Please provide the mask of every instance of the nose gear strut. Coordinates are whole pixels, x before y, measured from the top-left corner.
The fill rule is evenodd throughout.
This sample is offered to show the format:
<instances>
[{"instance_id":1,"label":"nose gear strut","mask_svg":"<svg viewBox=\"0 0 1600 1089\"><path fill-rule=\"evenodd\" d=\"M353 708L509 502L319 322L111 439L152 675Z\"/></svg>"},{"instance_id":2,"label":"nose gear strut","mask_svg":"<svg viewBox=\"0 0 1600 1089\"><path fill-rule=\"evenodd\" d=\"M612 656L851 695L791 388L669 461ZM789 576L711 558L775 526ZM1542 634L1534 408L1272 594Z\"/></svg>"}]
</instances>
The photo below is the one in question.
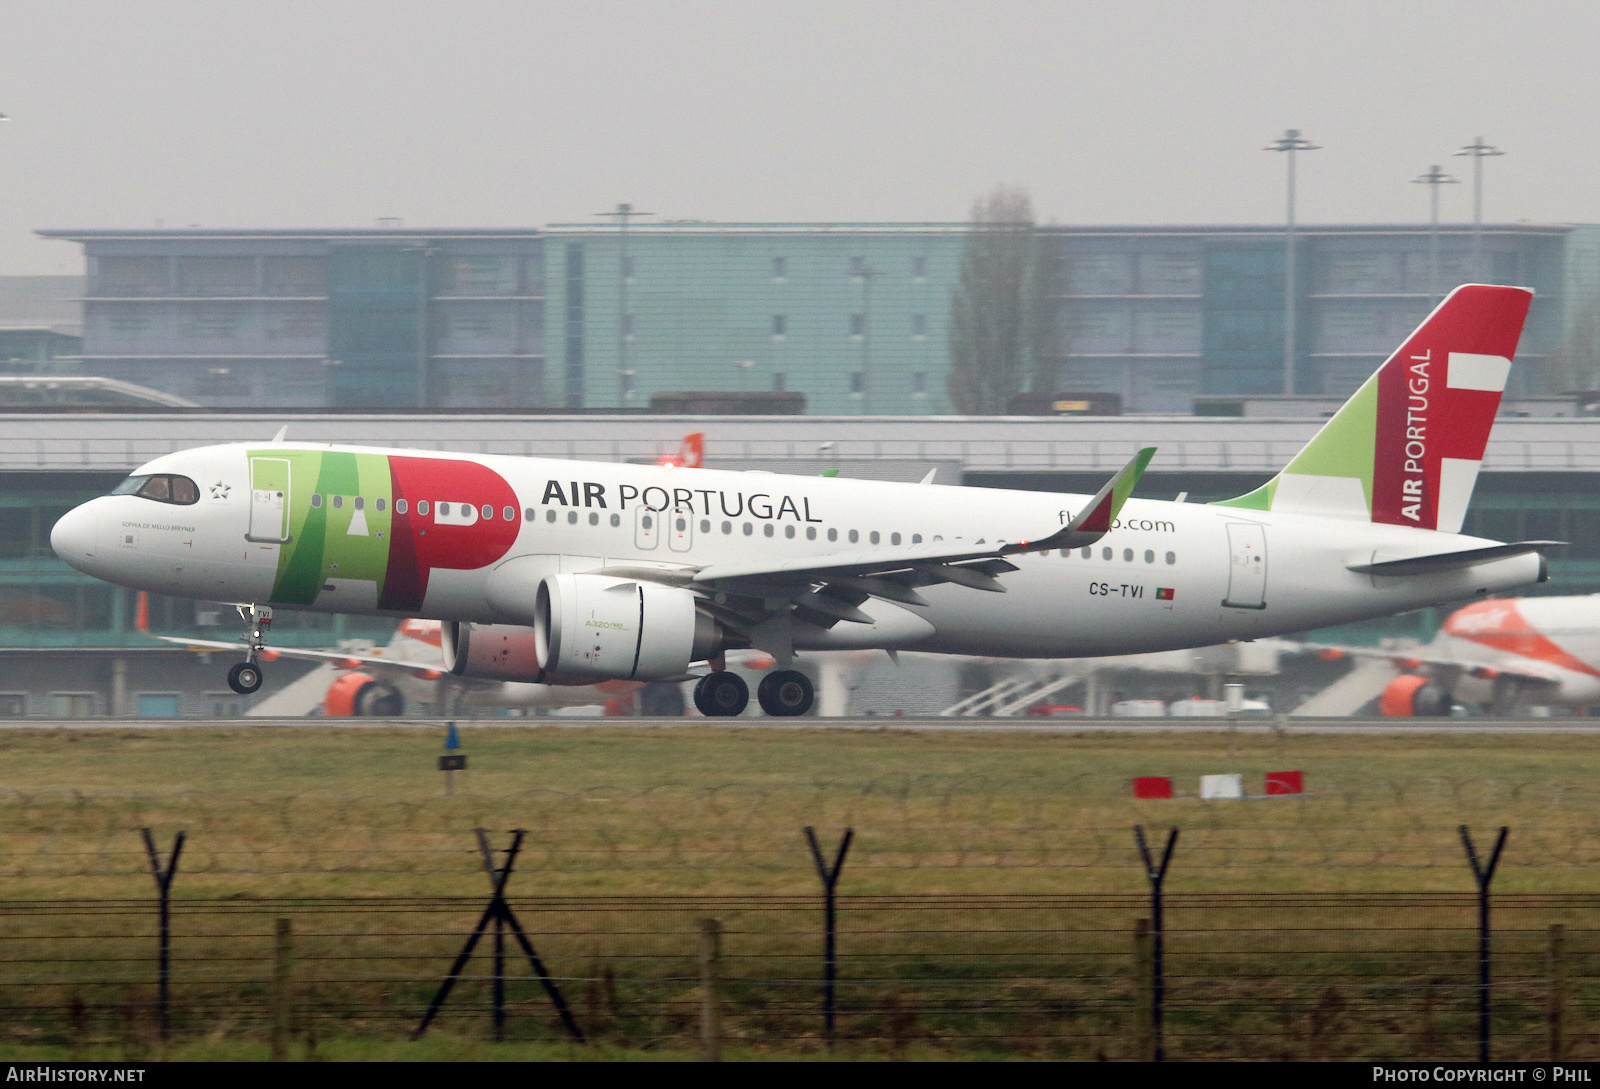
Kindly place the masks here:
<instances>
[{"instance_id":1,"label":"nose gear strut","mask_svg":"<svg viewBox=\"0 0 1600 1089\"><path fill-rule=\"evenodd\" d=\"M258 657L265 648L265 635L270 630L273 615L271 607L252 605L237 605L238 612L249 628L247 655L245 661L235 664L228 672L228 683L231 689L240 695L248 695L258 690L262 683L262 673L258 663Z\"/></svg>"}]
</instances>

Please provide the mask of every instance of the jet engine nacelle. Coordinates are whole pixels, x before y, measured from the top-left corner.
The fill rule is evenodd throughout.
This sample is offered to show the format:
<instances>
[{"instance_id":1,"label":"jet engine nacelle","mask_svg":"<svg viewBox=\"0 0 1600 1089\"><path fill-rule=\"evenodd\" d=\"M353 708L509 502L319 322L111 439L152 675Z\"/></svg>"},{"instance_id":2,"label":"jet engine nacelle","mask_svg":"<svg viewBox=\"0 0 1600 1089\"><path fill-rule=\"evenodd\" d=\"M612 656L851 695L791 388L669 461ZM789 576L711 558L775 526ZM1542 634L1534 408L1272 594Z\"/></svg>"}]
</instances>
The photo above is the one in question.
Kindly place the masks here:
<instances>
[{"instance_id":1,"label":"jet engine nacelle","mask_svg":"<svg viewBox=\"0 0 1600 1089\"><path fill-rule=\"evenodd\" d=\"M441 628L441 647L447 669L455 675L480 680L527 682L562 683L560 679L542 677L538 662L535 633L531 627L510 625L445 622ZM573 680L576 684L589 683L583 680Z\"/></svg>"},{"instance_id":2,"label":"jet engine nacelle","mask_svg":"<svg viewBox=\"0 0 1600 1089\"><path fill-rule=\"evenodd\" d=\"M1436 682L1426 677L1414 674L1404 674L1393 679L1385 688L1379 699L1379 712L1386 717L1443 717L1450 715L1451 705L1450 693Z\"/></svg>"},{"instance_id":3,"label":"jet engine nacelle","mask_svg":"<svg viewBox=\"0 0 1600 1089\"><path fill-rule=\"evenodd\" d=\"M722 652L727 641L719 624L696 609L694 595L687 590L640 580L585 574L558 574L545 577L537 591L534 632L538 662L546 673L590 681L613 679L649 681L682 677L691 662L707 659Z\"/></svg>"},{"instance_id":4,"label":"jet engine nacelle","mask_svg":"<svg viewBox=\"0 0 1600 1089\"><path fill-rule=\"evenodd\" d=\"M329 717L398 717L404 713L405 700L396 688L361 672L346 672L336 679L325 694L323 713Z\"/></svg>"}]
</instances>

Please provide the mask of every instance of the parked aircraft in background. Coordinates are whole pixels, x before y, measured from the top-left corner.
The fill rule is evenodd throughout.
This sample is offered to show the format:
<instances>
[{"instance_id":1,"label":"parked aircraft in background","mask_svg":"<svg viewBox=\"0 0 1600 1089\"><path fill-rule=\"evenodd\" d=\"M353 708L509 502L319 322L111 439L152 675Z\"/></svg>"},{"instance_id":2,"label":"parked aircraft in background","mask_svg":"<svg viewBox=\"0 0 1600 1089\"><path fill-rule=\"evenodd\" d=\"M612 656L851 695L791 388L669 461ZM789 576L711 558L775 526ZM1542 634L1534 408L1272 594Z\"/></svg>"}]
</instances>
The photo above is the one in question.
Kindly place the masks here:
<instances>
[{"instance_id":1,"label":"parked aircraft in background","mask_svg":"<svg viewBox=\"0 0 1600 1089\"><path fill-rule=\"evenodd\" d=\"M1501 714L1520 704L1576 708L1600 707L1600 595L1495 599L1474 602L1450 614L1431 643L1416 648L1394 649L1307 643L1306 647L1327 656L1387 662L1397 674L1388 679L1380 672L1372 678L1372 695L1379 695L1379 713L1393 717L1448 716L1456 703L1475 703Z\"/></svg>"},{"instance_id":2,"label":"parked aircraft in background","mask_svg":"<svg viewBox=\"0 0 1600 1089\"><path fill-rule=\"evenodd\" d=\"M675 686L620 680L604 681L591 685L566 686L507 681L476 682L451 677L446 670L441 647L441 624L438 620L402 619L388 645L367 650L339 649L264 648L258 656L265 661L286 658L321 662L336 668L319 697L304 701L301 710L275 710L276 714L308 714L314 708L327 717L396 717L404 714L408 704L438 703L442 695L440 681L464 703L472 707L535 710L595 705L614 715L675 715L683 712L683 701ZM250 648L239 643L156 635L152 638L198 651L242 653ZM744 663L745 668L759 668L761 663Z\"/></svg>"},{"instance_id":3,"label":"parked aircraft in background","mask_svg":"<svg viewBox=\"0 0 1600 1089\"><path fill-rule=\"evenodd\" d=\"M244 603L251 617L250 648L228 677L237 692L260 687L259 660L274 607L440 619L445 664L465 678L554 684L684 679L706 662L694 699L704 714L738 715L749 698L744 679L724 667L727 651L754 646L778 659L757 693L769 715L802 715L813 702L812 682L791 666L795 651L869 648L1012 657L1073 657L1173 649L1320 627L1523 586L1543 578L1542 542L1497 543L1458 534L1531 297L1526 289L1471 285L1456 289L1274 480L1240 498L1207 505L1129 499L1154 449L1142 450L1093 497L711 470L270 442L207 447L165 455L141 467L113 492L69 511L52 530L52 547L71 566L111 582L181 596Z\"/></svg>"}]
</instances>

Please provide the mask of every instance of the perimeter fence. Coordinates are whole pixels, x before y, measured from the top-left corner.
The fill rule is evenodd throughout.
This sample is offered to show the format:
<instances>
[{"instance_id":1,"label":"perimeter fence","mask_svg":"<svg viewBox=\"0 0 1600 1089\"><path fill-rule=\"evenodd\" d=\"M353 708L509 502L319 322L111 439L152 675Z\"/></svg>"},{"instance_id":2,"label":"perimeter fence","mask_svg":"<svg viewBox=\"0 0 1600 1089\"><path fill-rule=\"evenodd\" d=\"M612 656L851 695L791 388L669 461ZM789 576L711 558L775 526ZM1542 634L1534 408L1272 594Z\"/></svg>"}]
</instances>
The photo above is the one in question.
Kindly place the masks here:
<instances>
[{"instance_id":1,"label":"perimeter fence","mask_svg":"<svg viewBox=\"0 0 1600 1089\"><path fill-rule=\"evenodd\" d=\"M1478 893L1204 893L1164 891L1163 840L1144 858L1151 886L1142 894L851 895L850 878L865 836L812 843L812 893L801 895L524 895L539 875L516 869L521 832L506 851L479 833L477 896L184 897L183 880L200 835L124 846L145 867L146 898L0 901L0 1041L73 1053L106 1046L133 1057L158 1053L164 1039L270 1038L275 1055L302 1058L334 1038L402 1038L427 1033L716 1054L735 1047L784 1053L828 1048L902 1056L998 1053L1096 1059L1588 1059L1600 1056L1600 894L1490 894L1497 857L1460 828L1453 864L1481 877ZM1122 828L1124 866L1139 867L1133 830ZM1165 841L1173 875L1186 866L1185 844Z\"/></svg>"},{"instance_id":2,"label":"perimeter fence","mask_svg":"<svg viewBox=\"0 0 1600 1089\"><path fill-rule=\"evenodd\" d=\"M924 890L931 879L959 892L992 887L992 871L1006 872L1004 891L1127 886L1130 869L1128 819L1185 826L1183 872L1218 883L1256 880L1269 871L1323 884L1352 882L1375 873L1433 876L1457 888L1459 822L1510 824L1517 829L1516 869L1561 875L1600 869L1600 790L1551 779L1436 777L1338 782L1320 777L1314 794L1242 802L1130 801L1126 777L1089 774L1045 778L926 775L774 786L739 781L722 786L558 787L416 800L312 790L257 799L193 791L155 794L20 788L0 789L0 878L15 896L51 896L77 878L114 897L144 879L144 858L128 848L144 825L189 832L184 873L231 891L242 877L262 878L250 892L281 892L284 878L300 891L322 892L314 879L362 880L364 892L468 891L478 879L472 828L515 825L536 830L523 848L524 862L568 891L605 881L679 891L713 886L718 890L802 890L812 878L803 852L796 853L795 828L808 824L868 831L853 848L851 871L872 874L876 891Z\"/></svg>"}]
</instances>

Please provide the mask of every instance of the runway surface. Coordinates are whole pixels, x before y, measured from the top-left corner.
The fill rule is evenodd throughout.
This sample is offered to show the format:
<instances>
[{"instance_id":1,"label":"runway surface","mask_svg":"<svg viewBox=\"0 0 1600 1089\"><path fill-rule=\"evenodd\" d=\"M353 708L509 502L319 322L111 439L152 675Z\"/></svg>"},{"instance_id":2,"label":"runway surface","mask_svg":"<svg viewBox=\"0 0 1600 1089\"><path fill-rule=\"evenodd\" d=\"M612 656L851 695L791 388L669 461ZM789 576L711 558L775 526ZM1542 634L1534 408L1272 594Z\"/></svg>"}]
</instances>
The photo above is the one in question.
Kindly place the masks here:
<instances>
[{"instance_id":1,"label":"runway surface","mask_svg":"<svg viewBox=\"0 0 1600 1089\"><path fill-rule=\"evenodd\" d=\"M1106 734L1219 733L1309 735L1505 734L1574 735L1600 734L1600 718L1442 719L1429 720L1246 718L1240 720L1179 718L1143 719L874 717L780 719L752 716L723 719L696 717L669 718L548 716L523 718L493 717L456 719L459 728L668 729L773 729L991 733ZM0 729L65 730L133 730L334 728L347 729L444 729L447 720L415 718L386 719L314 718L282 719L252 718L218 719L19 719L0 721Z\"/></svg>"}]
</instances>

